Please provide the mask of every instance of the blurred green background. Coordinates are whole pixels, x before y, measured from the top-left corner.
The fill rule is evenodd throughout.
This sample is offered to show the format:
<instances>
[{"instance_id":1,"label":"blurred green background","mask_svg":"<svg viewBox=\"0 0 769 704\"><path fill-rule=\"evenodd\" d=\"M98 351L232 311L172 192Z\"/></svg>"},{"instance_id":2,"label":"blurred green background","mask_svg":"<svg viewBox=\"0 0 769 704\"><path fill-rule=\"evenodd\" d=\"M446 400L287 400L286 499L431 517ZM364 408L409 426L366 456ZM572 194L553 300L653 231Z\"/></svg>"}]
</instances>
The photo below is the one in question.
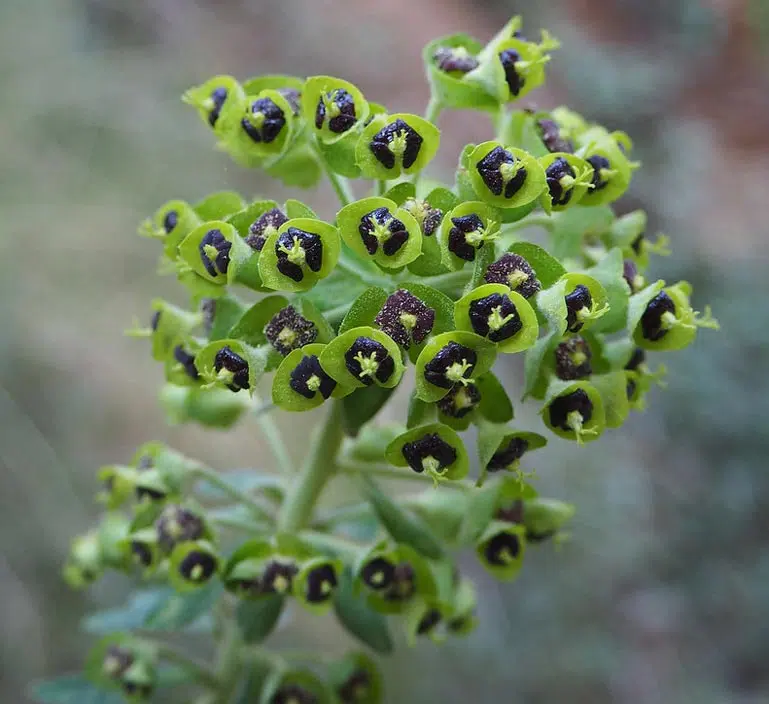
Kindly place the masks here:
<instances>
[{"instance_id":1,"label":"blurred green background","mask_svg":"<svg viewBox=\"0 0 769 704\"><path fill-rule=\"evenodd\" d=\"M768 531L769 305L767 192L769 188L769 5L763 0L631 0L352 2L341 0L3 0L0 4L0 449L0 702L24 704L23 686L32 678L78 668L89 644L76 625L87 608L116 603L128 586L120 579L108 580L87 593L71 594L58 575L71 536L96 519L94 471L103 463L127 460L141 441L160 438L221 468L242 465L273 466L253 423L230 435L166 426L155 397L163 371L149 359L147 344L121 335L135 316L146 319L150 300L159 294L184 302L173 281L155 277L157 247L135 236L137 223L169 197L195 200L214 189L235 188L249 196L286 193L215 152L206 130L178 98L184 89L218 72L244 77L267 72L340 75L359 84L369 98L405 111L422 112L427 96L419 61L422 44L441 34L463 30L486 39L514 12L524 13L528 30L547 25L565 44L551 65L549 86L531 98L544 108L566 102L589 117L632 134L644 165L618 209L648 208L652 227L671 234L674 256L655 263L654 275L693 280L698 308L709 302L723 325L721 334L703 332L693 347L669 360L669 388L652 394L649 411L603 441L580 450L557 440L537 459L540 491L578 504L572 539L562 550L532 550L520 580L500 588L467 556L462 567L478 578L482 626L466 641L402 650L387 663L389 702L483 702L677 704L751 704L769 701L769 566ZM447 134L433 173L451 170L461 145L489 134L485 117L460 112L441 120ZM277 639L325 643L339 633L326 620L303 622ZM327 216L336 206L326 187L306 198Z\"/></svg>"}]
</instances>

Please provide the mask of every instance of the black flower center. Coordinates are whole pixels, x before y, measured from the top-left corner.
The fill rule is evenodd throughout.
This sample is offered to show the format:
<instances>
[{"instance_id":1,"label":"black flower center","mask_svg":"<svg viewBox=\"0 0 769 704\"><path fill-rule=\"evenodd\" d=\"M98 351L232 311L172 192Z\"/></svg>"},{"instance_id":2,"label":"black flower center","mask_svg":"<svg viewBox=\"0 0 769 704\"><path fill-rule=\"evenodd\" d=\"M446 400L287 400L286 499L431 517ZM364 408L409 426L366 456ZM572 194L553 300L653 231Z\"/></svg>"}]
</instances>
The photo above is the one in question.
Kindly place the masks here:
<instances>
[{"instance_id":1,"label":"black flower center","mask_svg":"<svg viewBox=\"0 0 769 704\"><path fill-rule=\"evenodd\" d=\"M523 186L527 176L527 169L518 163L520 161L512 154L498 145L477 163L476 167L483 181L491 193L497 196L503 195L508 199L512 198Z\"/></svg>"},{"instance_id":2,"label":"black flower center","mask_svg":"<svg viewBox=\"0 0 769 704\"><path fill-rule=\"evenodd\" d=\"M336 572L332 565L327 564L318 567L310 571L306 579L306 589L305 598L310 603L321 603L329 600L338 583Z\"/></svg>"},{"instance_id":3,"label":"black flower center","mask_svg":"<svg viewBox=\"0 0 769 704\"><path fill-rule=\"evenodd\" d=\"M479 66L478 61L468 50L463 47L438 47L433 55L433 59L440 70L449 73L465 74L473 70Z\"/></svg>"},{"instance_id":4,"label":"black flower center","mask_svg":"<svg viewBox=\"0 0 769 704\"><path fill-rule=\"evenodd\" d=\"M372 255L376 253L380 244L384 253L389 256L396 254L401 247L409 240L409 233L403 222L393 217L388 208L382 207L364 215L361 219L358 229L367 251Z\"/></svg>"},{"instance_id":5,"label":"black flower center","mask_svg":"<svg viewBox=\"0 0 769 704\"><path fill-rule=\"evenodd\" d=\"M650 341L656 341L662 339L669 331L669 327L665 325L665 320L675 316L676 309L675 304L668 294L664 291L660 291L648 304L641 318L641 325L643 337Z\"/></svg>"},{"instance_id":6,"label":"black flower center","mask_svg":"<svg viewBox=\"0 0 769 704\"><path fill-rule=\"evenodd\" d=\"M300 282L304 277L304 266L317 273L322 266L323 244L319 235L301 230L294 227L290 227L279 236L276 242L275 250L278 261L277 268L281 273L295 281Z\"/></svg>"},{"instance_id":7,"label":"black flower center","mask_svg":"<svg viewBox=\"0 0 769 704\"><path fill-rule=\"evenodd\" d=\"M202 551L192 551L185 556L179 566L179 573L186 579L193 582L201 583L209 580L216 570L218 562L216 557L210 553Z\"/></svg>"},{"instance_id":8,"label":"black flower center","mask_svg":"<svg viewBox=\"0 0 769 704\"><path fill-rule=\"evenodd\" d=\"M292 684L287 684L279 688L273 695L270 700L270 704L318 704L318 699L316 695L301 686Z\"/></svg>"},{"instance_id":9,"label":"black flower center","mask_svg":"<svg viewBox=\"0 0 769 704\"><path fill-rule=\"evenodd\" d=\"M645 352L642 348L636 347L633 352L631 357L627 364L625 365L625 369L633 371L637 370L646 360L646 356Z\"/></svg>"},{"instance_id":10,"label":"black flower center","mask_svg":"<svg viewBox=\"0 0 769 704\"><path fill-rule=\"evenodd\" d=\"M421 300L404 289L399 289L388 297L375 319L375 323L398 344L406 348L410 347L412 343L419 344L426 338L433 329L435 318L435 310L425 305Z\"/></svg>"},{"instance_id":11,"label":"black flower center","mask_svg":"<svg viewBox=\"0 0 769 704\"><path fill-rule=\"evenodd\" d=\"M500 283L506 285L527 299L533 296L541 289L541 285L528 261L518 254L507 253L488 267L484 278L489 283Z\"/></svg>"},{"instance_id":12,"label":"black flower center","mask_svg":"<svg viewBox=\"0 0 769 704\"><path fill-rule=\"evenodd\" d=\"M404 562L398 564L395 568L391 585L384 594L384 598L388 601L395 602L405 601L411 598L416 592L416 574L413 568L410 564Z\"/></svg>"},{"instance_id":13,"label":"black flower center","mask_svg":"<svg viewBox=\"0 0 769 704\"><path fill-rule=\"evenodd\" d=\"M575 420L581 425L587 423L592 417L593 405L586 392L582 388L565 395L559 396L552 401L548 410L551 425L564 431L574 431Z\"/></svg>"},{"instance_id":14,"label":"black flower center","mask_svg":"<svg viewBox=\"0 0 769 704\"><path fill-rule=\"evenodd\" d=\"M507 469L514 465L519 461L528 449L529 444L526 439L519 437L513 437L502 447L495 452L486 467L488 471L497 471Z\"/></svg>"},{"instance_id":15,"label":"black flower center","mask_svg":"<svg viewBox=\"0 0 769 704\"><path fill-rule=\"evenodd\" d=\"M395 371L395 364L386 347L373 339L361 336L357 338L345 354L346 367L350 373L366 385L372 384L375 379L384 384Z\"/></svg>"},{"instance_id":16,"label":"black flower center","mask_svg":"<svg viewBox=\"0 0 769 704\"><path fill-rule=\"evenodd\" d=\"M195 380L199 379L199 373L195 364L195 356L186 351L181 345L177 345L173 352L175 360L181 365L184 371L191 379Z\"/></svg>"},{"instance_id":17,"label":"black flower center","mask_svg":"<svg viewBox=\"0 0 769 704\"><path fill-rule=\"evenodd\" d=\"M589 312L593 302L589 289L584 284L578 284L570 293L565 296L565 300L567 309L567 329L571 332L577 332L583 327L584 323L580 316L584 315L583 311Z\"/></svg>"},{"instance_id":18,"label":"black flower center","mask_svg":"<svg viewBox=\"0 0 769 704\"><path fill-rule=\"evenodd\" d=\"M413 442L405 443L400 451L411 469L419 473L426 471L436 474L442 474L446 469L457 460L457 451L437 434L428 434Z\"/></svg>"},{"instance_id":19,"label":"black flower center","mask_svg":"<svg viewBox=\"0 0 769 704\"><path fill-rule=\"evenodd\" d=\"M252 103L250 117L244 117L241 121L242 128L253 142L267 144L273 142L279 135L286 123L285 115L279 106L269 98L260 98Z\"/></svg>"},{"instance_id":20,"label":"black flower center","mask_svg":"<svg viewBox=\"0 0 769 704\"><path fill-rule=\"evenodd\" d=\"M633 379L627 379L626 386L626 395L628 400L631 400L635 394L637 389L637 382Z\"/></svg>"},{"instance_id":21,"label":"black flower center","mask_svg":"<svg viewBox=\"0 0 769 704\"><path fill-rule=\"evenodd\" d=\"M385 168L390 169L394 168L397 160L401 160L403 168L410 168L417 159L424 139L410 126L403 120L398 118L375 134L370 143L369 148L376 158Z\"/></svg>"},{"instance_id":22,"label":"black flower center","mask_svg":"<svg viewBox=\"0 0 769 704\"><path fill-rule=\"evenodd\" d=\"M609 160L607 158L600 155L595 155L585 159L593 168L593 176L591 182L593 186L592 190L597 191L604 189L608 184L610 179L610 175L603 174L603 170L609 170L611 167Z\"/></svg>"},{"instance_id":23,"label":"black flower center","mask_svg":"<svg viewBox=\"0 0 769 704\"><path fill-rule=\"evenodd\" d=\"M477 354L474 350L455 342L450 342L437 352L435 356L425 365L424 374L426 381L441 388L451 388L458 383L465 383L469 381L477 360Z\"/></svg>"},{"instance_id":24,"label":"black flower center","mask_svg":"<svg viewBox=\"0 0 769 704\"><path fill-rule=\"evenodd\" d=\"M365 564L361 572L361 578L365 585L371 589L376 590L387 589L393 582L396 568L393 564L383 557L376 557Z\"/></svg>"},{"instance_id":25,"label":"black flower center","mask_svg":"<svg viewBox=\"0 0 769 704\"><path fill-rule=\"evenodd\" d=\"M481 248L489 237L488 229L481 218L476 214L470 214L463 216L451 218L454 227L450 228L448 239L448 249L459 258L468 261L474 261L476 254L476 250Z\"/></svg>"},{"instance_id":26,"label":"black flower center","mask_svg":"<svg viewBox=\"0 0 769 704\"><path fill-rule=\"evenodd\" d=\"M143 567L149 567L153 561L153 556L151 548L145 543L138 541L131 541L130 547L133 559Z\"/></svg>"},{"instance_id":27,"label":"black flower center","mask_svg":"<svg viewBox=\"0 0 769 704\"><path fill-rule=\"evenodd\" d=\"M348 91L340 88L326 94L319 99L315 115L315 125L317 129L322 129L325 119L329 117L328 126L329 130L336 134L344 133L353 127L356 121L356 112L354 100Z\"/></svg>"},{"instance_id":28,"label":"black flower center","mask_svg":"<svg viewBox=\"0 0 769 704\"><path fill-rule=\"evenodd\" d=\"M282 562L275 560L268 563L263 573L260 583L260 589L261 593L275 593L284 594L290 592L292 587L294 577L298 572L297 566L291 563Z\"/></svg>"},{"instance_id":29,"label":"black flower center","mask_svg":"<svg viewBox=\"0 0 769 704\"><path fill-rule=\"evenodd\" d=\"M643 278L639 273L636 263L630 259L625 259L623 263L623 276L630 289L631 293L634 293L643 287Z\"/></svg>"},{"instance_id":30,"label":"black flower center","mask_svg":"<svg viewBox=\"0 0 769 704\"><path fill-rule=\"evenodd\" d=\"M179 220L177 211L173 210L169 210L165 215L163 221L163 228L166 234L170 234L174 229L178 223L178 219Z\"/></svg>"},{"instance_id":31,"label":"black flower center","mask_svg":"<svg viewBox=\"0 0 769 704\"><path fill-rule=\"evenodd\" d=\"M506 49L499 53L498 57L503 67L505 75L506 82L512 95L517 97L525 84L525 78L519 74L516 68L516 62L520 61L520 56L518 52L513 49Z\"/></svg>"},{"instance_id":32,"label":"black flower center","mask_svg":"<svg viewBox=\"0 0 769 704\"><path fill-rule=\"evenodd\" d=\"M300 348L315 341L318 334L318 329L314 323L300 315L293 306L289 305L279 311L270 320L264 329L264 334L275 350L284 356L288 355L292 350Z\"/></svg>"},{"instance_id":33,"label":"black flower center","mask_svg":"<svg viewBox=\"0 0 769 704\"><path fill-rule=\"evenodd\" d=\"M319 391L324 399L328 399L336 386L336 381L326 374L320 365L317 355L307 355L302 358L297 366L291 371L289 385L291 389L305 398L313 399Z\"/></svg>"},{"instance_id":34,"label":"black flower center","mask_svg":"<svg viewBox=\"0 0 769 704\"><path fill-rule=\"evenodd\" d=\"M562 157L558 157L546 170L546 178L549 191L553 205L561 206L569 203L573 194L573 187L572 182L576 175L574 170L567 160Z\"/></svg>"},{"instance_id":35,"label":"black flower center","mask_svg":"<svg viewBox=\"0 0 769 704\"><path fill-rule=\"evenodd\" d=\"M427 635L439 624L442 618L441 612L434 608L430 609L423 615L418 624L416 630L416 635Z\"/></svg>"},{"instance_id":36,"label":"black flower center","mask_svg":"<svg viewBox=\"0 0 769 704\"><path fill-rule=\"evenodd\" d=\"M217 373L224 369L232 373L232 381L228 384L228 388L233 391L237 391L250 388L249 371L249 367L248 362L232 350L229 346L224 346L216 353L214 361L214 368Z\"/></svg>"},{"instance_id":37,"label":"black flower center","mask_svg":"<svg viewBox=\"0 0 769 704\"><path fill-rule=\"evenodd\" d=\"M230 251L233 244L226 239L220 230L216 229L212 229L207 232L201 240L198 247L202 262L208 274L215 278L219 274L223 275L227 273L230 261Z\"/></svg>"},{"instance_id":38,"label":"black flower center","mask_svg":"<svg viewBox=\"0 0 769 704\"><path fill-rule=\"evenodd\" d=\"M587 377L592 374L592 352L587 342L582 337L574 337L558 344L555 351L555 372L557 377L563 380L573 380Z\"/></svg>"},{"instance_id":39,"label":"black flower center","mask_svg":"<svg viewBox=\"0 0 769 704\"><path fill-rule=\"evenodd\" d=\"M189 510L176 506L167 506L155 522L159 547L168 554L177 544L202 538L205 531L204 523L200 517Z\"/></svg>"},{"instance_id":40,"label":"black flower center","mask_svg":"<svg viewBox=\"0 0 769 704\"><path fill-rule=\"evenodd\" d=\"M555 121L548 119L542 119L537 122L537 128L541 138L545 146L551 153L557 152L574 153L574 145L570 140L562 138L560 134L560 129Z\"/></svg>"},{"instance_id":41,"label":"black flower center","mask_svg":"<svg viewBox=\"0 0 769 704\"><path fill-rule=\"evenodd\" d=\"M477 407L481 400L481 392L475 384L469 383L468 384L455 386L448 394L437 402L438 409L446 415L454 418L461 419L471 412Z\"/></svg>"},{"instance_id":42,"label":"black flower center","mask_svg":"<svg viewBox=\"0 0 769 704\"><path fill-rule=\"evenodd\" d=\"M488 563L494 566L506 566L515 561L519 555L521 548L520 541L517 535L505 532L501 532L490 539L484 549L484 555Z\"/></svg>"},{"instance_id":43,"label":"black flower center","mask_svg":"<svg viewBox=\"0 0 769 704\"><path fill-rule=\"evenodd\" d=\"M267 211L258 217L249 227L249 233L245 241L251 248L257 251L261 251L267 239L279 229L288 219L281 209L277 207Z\"/></svg>"},{"instance_id":44,"label":"black flower center","mask_svg":"<svg viewBox=\"0 0 769 704\"><path fill-rule=\"evenodd\" d=\"M216 87L210 95L210 99L212 102L212 107L208 114L208 122L211 127L215 126L219 118L221 110L227 97L227 90L223 87Z\"/></svg>"},{"instance_id":45,"label":"black flower center","mask_svg":"<svg viewBox=\"0 0 769 704\"><path fill-rule=\"evenodd\" d=\"M469 308L469 318L474 332L494 342L501 342L514 336L524 327L516 307L509 297L498 293L494 293L471 302Z\"/></svg>"},{"instance_id":46,"label":"black flower center","mask_svg":"<svg viewBox=\"0 0 769 704\"><path fill-rule=\"evenodd\" d=\"M348 678L337 690L340 700L342 704L363 704L368 701L371 693L371 678L368 672L364 670L355 670Z\"/></svg>"}]
</instances>

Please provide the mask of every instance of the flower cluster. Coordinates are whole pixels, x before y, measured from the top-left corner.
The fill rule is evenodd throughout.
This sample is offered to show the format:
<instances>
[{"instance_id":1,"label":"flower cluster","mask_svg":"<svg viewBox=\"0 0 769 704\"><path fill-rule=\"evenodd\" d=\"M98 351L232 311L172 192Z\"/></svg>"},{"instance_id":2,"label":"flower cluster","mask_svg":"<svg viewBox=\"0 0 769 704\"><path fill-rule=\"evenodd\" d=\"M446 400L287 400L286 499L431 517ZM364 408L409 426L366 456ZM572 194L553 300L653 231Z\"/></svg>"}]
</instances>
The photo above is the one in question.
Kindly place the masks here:
<instances>
[{"instance_id":1,"label":"flower cluster","mask_svg":"<svg viewBox=\"0 0 769 704\"><path fill-rule=\"evenodd\" d=\"M288 185L312 187L325 171L342 203L322 218L300 200L247 202L234 192L215 192L197 203L170 200L140 227L142 234L162 241L162 270L175 273L192 301L186 309L161 299L153 302L148 328L132 332L150 338L152 357L163 365L166 382L160 397L171 421L228 428L252 410L260 418L273 407L296 413L330 405L299 475L221 474L156 442L143 446L129 464L102 468L100 497L107 510L100 526L75 541L64 575L76 587L93 581L107 568L137 572L146 580L171 584L174 613L195 615L218 603L211 632L222 640L223 666L216 673L175 653L173 658L198 685L227 693L236 685L262 702L380 702L383 684L374 663L362 652L334 662L266 653L250 647L268 637L293 601L315 614L332 610L350 634L378 653L390 651L389 618L399 619L410 641L464 635L476 625L474 585L457 568L453 550L472 547L484 569L500 580L516 578L527 549L564 534L573 506L539 496L522 464L553 435L578 443L593 441L643 407L650 388L661 381L665 368L650 366L657 352L682 349L693 341L698 327L718 327L710 315L693 311L689 283L650 279L650 255L666 253L667 239L648 240L645 215L640 210L617 218L610 205L627 191L635 168L630 137L589 121L569 109L506 108L545 82L545 66L559 43L544 31L538 41L527 39L516 16L486 46L461 33L432 41L423 53L432 95L425 117L397 112L367 100L357 86L333 77L266 76L242 81L218 75L184 94L224 151L243 166L262 168ZM121 689L130 700L146 698L162 681L161 666L169 650L135 633L110 634L95 650L89 670L97 684ZM419 174L438 151L440 133L434 122L449 107L486 111L498 129L494 139L463 148L452 185L424 185ZM363 502L321 514L314 507L324 484L335 474L358 476ZM414 378L407 415L401 425L379 425L375 416L405 378ZM380 488L375 477L427 481L425 493L396 500ZM498 377L507 355L524 355L525 377L517 393ZM536 401L542 425L535 429L513 424L513 402ZM247 664L260 656L273 674L248 690ZM356 200L348 178L371 181L371 192ZM478 446L470 452L461 433L475 425ZM535 226L548 232L545 247L527 238ZM128 623L137 630L148 626L146 612ZM176 616L175 627L187 627L193 618ZM270 387L271 401L261 402L257 393Z\"/></svg>"}]
</instances>

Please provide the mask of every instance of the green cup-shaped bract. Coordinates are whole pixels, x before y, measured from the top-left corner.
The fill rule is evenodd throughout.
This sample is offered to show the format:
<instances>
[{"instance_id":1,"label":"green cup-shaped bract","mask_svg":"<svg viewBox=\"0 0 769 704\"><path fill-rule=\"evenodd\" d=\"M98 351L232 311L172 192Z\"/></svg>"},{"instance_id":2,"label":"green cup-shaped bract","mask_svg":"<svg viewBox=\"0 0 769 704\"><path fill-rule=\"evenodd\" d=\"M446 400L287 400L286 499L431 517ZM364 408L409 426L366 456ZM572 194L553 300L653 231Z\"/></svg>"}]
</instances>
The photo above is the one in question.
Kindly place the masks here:
<instances>
[{"instance_id":1,"label":"green cup-shaped bract","mask_svg":"<svg viewBox=\"0 0 769 704\"><path fill-rule=\"evenodd\" d=\"M302 669L284 669L280 668L273 671L264 684L257 704L275 704L279 702L297 702L310 701L320 704L334 704L333 696L328 685L310 670Z\"/></svg>"},{"instance_id":2,"label":"green cup-shaped bract","mask_svg":"<svg viewBox=\"0 0 769 704\"><path fill-rule=\"evenodd\" d=\"M214 546L209 541L201 540L182 543L176 546L169 557L169 581L176 590L180 592L192 591L205 585L218 574L220 566L220 559Z\"/></svg>"},{"instance_id":3,"label":"green cup-shaped bract","mask_svg":"<svg viewBox=\"0 0 769 704\"><path fill-rule=\"evenodd\" d=\"M178 251L178 246L187 234L200 225L203 221L199 215L190 204L182 200L171 200L162 205L151 217L141 223L138 234L163 240L163 250L166 257L172 260L176 258Z\"/></svg>"},{"instance_id":4,"label":"green cup-shaped bract","mask_svg":"<svg viewBox=\"0 0 769 704\"><path fill-rule=\"evenodd\" d=\"M539 497L524 501L523 518L528 544L546 539L558 532L573 516L575 512L575 506L559 500Z\"/></svg>"},{"instance_id":5,"label":"green cup-shaped bract","mask_svg":"<svg viewBox=\"0 0 769 704\"><path fill-rule=\"evenodd\" d=\"M188 338L193 330L202 322L201 314L182 309L169 302L162 299L154 299L151 304L152 315L151 324L151 334L152 356L156 361L164 361L172 356L174 345L181 339Z\"/></svg>"},{"instance_id":6,"label":"green cup-shaped bract","mask_svg":"<svg viewBox=\"0 0 769 704\"><path fill-rule=\"evenodd\" d=\"M520 208L537 200L547 190L545 170L537 159L524 150L506 146L497 141L487 141L476 146L468 156L468 169L470 181L475 192L480 200L503 209Z\"/></svg>"},{"instance_id":7,"label":"green cup-shaped bract","mask_svg":"<svg viewBox=\"0 0 769 704\"><path fill-rule=\"evenodd\" d=\"M580 201L581 206L594 206L612 203L625 193L630 183L633 169L638 165L629 161L626 155L610 135L597 134L589 130L580 137L586 143L578 149L577 154L590 164L593 170L594 186L586 192Z\"/></svg>"},{"instance_id":8,"label":"green cup-shaped bract","mask_svg":"<svg viewBox=\"0 0 769 704\"><path fill-rule=\"evenodd\" d=\"M473 262L481 248L494 246L493 242L499 235L499 223L493 209L482 201L471 200L459 204L444 216L438 236L443 265L450 270L459 270L469 262Z\"/></svg>"},{"instance_id":9,"label":"green cup-shaped bract","mask_svg":"<svg viewBox=\"0 0 769 704\"><path fill-rule=\"evenodd\" d=\"M342 576L343 565L341 561L324 557L315 557L301 564L299 571L293 580L293 595L301 605L311 612L317 614L324 614L332 607L334 593Z\"/></svg>"},{"instance_id":10,"label":"green cup-shaped bract","mask_svg":"<svg viewBox=\"0 0 769 704\"><path fill-rule=\"evenodd\" d=\"M539 158L539 162L545 171L547 187L541 197L541 203L544 210L548 213L561 211L578 204L590 189L593 172L593 167L583 159L573 154L564 152L553 152ZM562 175L557 179L548 173L549 168L562 167L557 171Z\"/></svg>"},{"instance_id":11,"label":"green cup-shaped bract","mask_svg":"<svg viewBox=\"0 0 769 704\"><path fill-rule=\"evenodd\" d=\"M247 396L234 394L226 389L202 389L165 384L161 389L159 397L169 423L176 425L195 422L207 427L224 429L232 427L251 406Z\"/></svg>"},{"instance_id":12,"label":"green cup-shaped bract","mask_svg":"<svg viewBox=\"0 0 769 704\"><path fill-rule=\"evenodd\" d=\"M304 120L319 141L330 144L344 140L348 133L358 133L361 125L367 120L370 108L361 91L352 83L330 76L312 76L307 79L302 90L301 106Z\"/></svg>"},{"instance_id":13,"label":"green cup-shaped bract","mask_svg":"<svg viewBox=\"0 0 769 704\"><path fill-rule=\"evenodd\" d=\"M590 327L591 323L599 319L609 311L607 292L596 278L583 273L566 273L552 286L539 292L536 296L536 306L548 321L552 329L562 335L568 332L579 332ZM590 298L584 295L585 289Z\"/></svg>"},{"instance_id":14,"label":"green cup-shaped bract","mask_svg":"<svg viewBox=\"0 0 769 704\"><path fill-rule=\"evenodd\" d=\"M332 663L329 667L329 681L340 702L353 702L357 704L382 704L384 694L384 686L382 674L373 659L363 652L354 652L346 654L341 660Z\"/></svg>"},{"instance_id":15,"label":"green cup-shaped bract","mask_svg":"<svg viewBox=\"0 0 769 704\"><path fill-rule=\"evenodd\" d=\"M603 401L599 392L592 384L586 381L567 382L553 379L549 385L541 413L545 424L553 433L564 439L576 441L580 443L591 442L598 439L605 428L605 414ZM554 417L562 422L556 426L553 421ZM558 404L555 408L562 412L556 412L552 406Z\"/></svg>"},{"instance_id":16,"label":"green cup-shaped bract","mask_svg":"<svg viewBox=\"0 0 769 704\"><path fill-rule=\"evenodd\" d=\"M440 423L432 423L413 428L400 435L390 442L385 451L385 459L396 467L410 467L413 471L424 472L435 480L456 480L464 478L469 470L469 459L462 440L452 428Z\"/></svg>"},{"instance_id":17,"label":"green cup-shaped bract","mask_svg":"<svg viewBox=\"0 0 769 704\"><path fill-rule=\"evenodd\" d=\"M516 578L522 566L526 546L524 526L506 523L499 521L493 521L486 529L478 540L476 546L476 552L484 568L500 581L510 581Z\"/></svg>"},{"instance_id":18,"label":"green cup-shaped bract","mask_svg":"<svg viewBox=\"0 0 769 704\"><path fill-rule=\"evenodd\" d=\"M246 106L246 94L239 82L233 76L219 75L209 79L202 84L186 91L182 98L184 102L196 108L201 118L214 132L220 139L238 129Z\"/></svg>"},{"instance_id":19,"label":"green cup-shaped bract","mask_svg":"<svg viewBox=\"0 0 769 704\"><path fill-rule=\"evenodd\" d=\"M202 378L209 383L214 383L219 387L225 387L235 392L246 389L251 396L255 391L257 383L265 371L268 353L264 348L256 349L236 339L223 339L210 343L200 350L195 358L195 364Z\"/></svg>"}]
</instances>

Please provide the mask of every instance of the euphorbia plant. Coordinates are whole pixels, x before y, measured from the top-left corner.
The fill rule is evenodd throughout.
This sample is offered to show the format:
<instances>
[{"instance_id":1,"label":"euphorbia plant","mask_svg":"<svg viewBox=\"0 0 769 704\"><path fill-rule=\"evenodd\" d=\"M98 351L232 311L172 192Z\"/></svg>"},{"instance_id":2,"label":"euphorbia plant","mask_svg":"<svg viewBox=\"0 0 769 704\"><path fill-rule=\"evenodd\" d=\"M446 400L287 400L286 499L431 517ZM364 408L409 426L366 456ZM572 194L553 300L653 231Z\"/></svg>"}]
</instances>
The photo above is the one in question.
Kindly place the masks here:
<instances>
[{"instance_id":1,"label":"euphorbia plant","mask_svg":"<svg viewBox=\"0 0 769 704\"><path fill-rule=\"evenodd\" d=\"M286 611L302 606L314 615L331 611L361 647L384 655L392 650L391 626L399 624L409 641L460 637L476 627L474 585L456 568L455 551L471 547L492 577L510 581L521 571L526 550L560 536L574 509L563 501L537 495L528 456L555 436L581 445L624 423L664 372L649 365L655 353L689 346L699 327L717 327L710 315L692 311L690 284L648 280L649 255L663 252L665 241L647 241L642 211L616 218L610 205L626 192L635 168L630 139L567 110L510 109L508 105L541 85L555 40L543 31L540 41L525 38L516 16L486 46L461 33L433 41L423 53L432 95L424 118L370 103L358 87L334 77L263 76L242 81L218 75L184 94L225 151L240 165L263 169L286 184L311 188L326 173L340 201L319 215L299 200L247 202L234 192L214 193L198 203L170 200L142 225L141 233L163 243L162 270L175 273L190 297L188 310L159 299L153 303L149 329L132 331L150 338L153 357L163 364L167 381L160 398L170 420L226 429L255 414L286 472L281 476L208 467L159 443L146 443L127 463L101 469L103 520L75 542L64 573L72 586L87 585L112 568L145 581L125 608L89 616L84 626L104 635L87 661L86 674L40 683L34 693L40 702L143 700L165 685L198 687L201 702L317 702L370 703L382 701L383 685L371 653L360 649L337 661L316 653L270 651L262 645ZM419 178L439 147L438 114L451 107L486 112L496 131L494 139L462 149L453 185ZM326 406L301 467L294 467L269 413L305 411ZM212 667L169 645L166 631L206 632L217 650ZM415 372L409 405L400 424L382 424L376 418L411 365ZM320 511L317 502L329 479L342 473L359 492L358 502ZM514 391L493 373L513 354L525 355L525 379ZM542 424L532 429L513 423L513 398L538 404ZM424 481L422 494L392 497L378 485L380 478ZM543 247L525 238L535 225L549 233ZM462 432L477 427L477 447L467 448ZM356 200L350 179L371 190ZM260 401L257 390L271 384L271 400Z\"/></svg>"}]
</instances>

